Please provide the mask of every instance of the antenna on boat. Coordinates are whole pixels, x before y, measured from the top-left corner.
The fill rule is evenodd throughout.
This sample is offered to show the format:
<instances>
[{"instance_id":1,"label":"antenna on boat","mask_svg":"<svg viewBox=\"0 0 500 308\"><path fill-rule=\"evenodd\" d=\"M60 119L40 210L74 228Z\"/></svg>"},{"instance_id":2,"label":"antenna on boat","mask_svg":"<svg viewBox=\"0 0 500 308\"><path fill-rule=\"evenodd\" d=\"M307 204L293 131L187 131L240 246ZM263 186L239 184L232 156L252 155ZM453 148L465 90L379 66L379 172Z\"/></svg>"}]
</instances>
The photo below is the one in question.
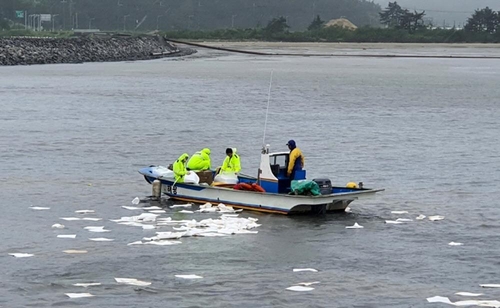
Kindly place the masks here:
<instances>
[{"instance_id":1,"label":"antenna on boat","mask_svg":"<svg viewBox=\"0 0 500 308\"><path fill-rule=\"evenodd\" d=\"M269 108L270 104L271 92L273 76L273 70L271 70L270 80L269 84L268 97L267 107L266 112L264 130L263 139L262 150L262 154L264 154L268 153L268 149L266 149L265 139L266 135L268 116ZM261 183L260 176L262 172L261 168L259 166L257 177L257 182L259 186Z\"/></svg>"},{"instance_id":2,"label":"antenna on boat","mask_svg":"<svg viewBox=\"0 0 500 308\"><path fill-rule=\"evenodd\" d=\"M263 142L263 148L266 146L265 141L267 125L269 108L270 104L271 92L273 76L273 70L271 71L270 80L268 94L268 98L266 114L265 121L264 129Z\"/></svg>"}]
</instances>

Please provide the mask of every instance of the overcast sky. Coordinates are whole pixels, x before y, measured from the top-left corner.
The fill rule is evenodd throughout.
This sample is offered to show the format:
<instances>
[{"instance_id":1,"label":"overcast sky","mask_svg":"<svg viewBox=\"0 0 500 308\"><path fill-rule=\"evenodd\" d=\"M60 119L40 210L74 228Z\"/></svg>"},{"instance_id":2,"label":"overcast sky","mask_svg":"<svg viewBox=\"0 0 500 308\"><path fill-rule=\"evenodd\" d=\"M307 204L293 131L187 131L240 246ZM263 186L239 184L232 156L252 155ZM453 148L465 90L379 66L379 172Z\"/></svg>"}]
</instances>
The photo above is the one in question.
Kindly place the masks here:
<instances>
[{"instance_id":1,"label":"overcast sky","mask_svg":"<svg viewBox=\"0 0 500 308\"><path fill-rule=\"evenodd\" d=\"M403 7L411 10L416 9L420 11L422 10L426 10L426 17L433 19L433 24L441 26L445 21L447 25L452 25L455 23L457 26L464 23L473 13L475 9L481 9L487 6L497 11L500 11L500 0L396 0L397 3ZM383 8L387 7L389 1L385 0L374 0L375 2L380 4Z\"/></svg>"}]
</instances>

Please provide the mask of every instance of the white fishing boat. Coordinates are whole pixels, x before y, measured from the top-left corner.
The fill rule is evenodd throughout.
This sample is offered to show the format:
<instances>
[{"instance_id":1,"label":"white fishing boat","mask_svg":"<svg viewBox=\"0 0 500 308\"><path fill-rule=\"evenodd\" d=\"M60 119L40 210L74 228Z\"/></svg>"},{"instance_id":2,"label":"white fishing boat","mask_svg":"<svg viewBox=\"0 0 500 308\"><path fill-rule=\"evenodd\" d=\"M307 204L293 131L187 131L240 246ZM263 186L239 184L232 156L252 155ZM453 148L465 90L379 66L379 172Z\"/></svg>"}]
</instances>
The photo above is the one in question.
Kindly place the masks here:
<instances>
[{"instance_id":1,"label":"white fishing boat","mask_svg":"<svg viewBox=\"0 0 500 308\"><path fill-rule=\"evenodd\" d=\"M234 189L232 185L209 185L205 183L176 183L172 171L160 166L151 166L140 169L139 173L143 175L148 183L153 184L155 180L159 180L161 189L160 194L165 195L174 200L197 203L220 203L237 208L272 213L288 214L311 213L324 213L338 211L344 211L351 202L360 198L371 196L384 189L372 189L360 187L333 187L329 179L313 179L321 188L321 195L298 195L291 193L291 180L286 174L289 152L269 153L269 144L262 149L260 164L257 177L253 177L239 174L237 178L237 183L258 184L266 192ZM300 170L295 173L295 180L306 180L306 170ZM212 171L212 176L215 176L215 171Z\"/></svg>"}]
</instances>

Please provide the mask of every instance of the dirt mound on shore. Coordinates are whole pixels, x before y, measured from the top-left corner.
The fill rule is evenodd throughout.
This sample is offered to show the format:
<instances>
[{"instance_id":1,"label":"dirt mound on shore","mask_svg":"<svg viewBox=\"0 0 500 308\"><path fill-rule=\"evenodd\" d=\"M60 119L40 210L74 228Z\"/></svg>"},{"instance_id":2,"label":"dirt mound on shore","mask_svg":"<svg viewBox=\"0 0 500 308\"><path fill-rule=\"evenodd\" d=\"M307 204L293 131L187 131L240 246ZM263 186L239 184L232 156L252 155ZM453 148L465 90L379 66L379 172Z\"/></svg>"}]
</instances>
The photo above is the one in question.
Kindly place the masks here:
<instances>
[{"instance_id":1,"label":"dirt mound on shore","mask_svg":"<svg viewBox=\"0 0 500 308\"><path fill-rule=\"evenodd\" d=\"M357 28L358 27L348 20L344 18L339 18L341 19L333 19L328 22L323 26L326 27L338 27L347 29L352 30L356 30Z\"/></svg>"}]
</instances>

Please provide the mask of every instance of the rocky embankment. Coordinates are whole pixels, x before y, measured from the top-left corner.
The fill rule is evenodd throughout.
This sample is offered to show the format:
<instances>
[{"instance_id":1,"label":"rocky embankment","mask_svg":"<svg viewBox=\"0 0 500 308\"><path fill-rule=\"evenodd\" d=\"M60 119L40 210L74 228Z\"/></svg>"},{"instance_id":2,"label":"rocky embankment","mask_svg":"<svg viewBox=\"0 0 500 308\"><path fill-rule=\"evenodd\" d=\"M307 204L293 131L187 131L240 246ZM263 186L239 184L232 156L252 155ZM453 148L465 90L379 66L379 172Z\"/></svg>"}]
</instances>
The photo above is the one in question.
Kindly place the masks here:
<instances>
[{"instance_id":1,"label":"rocky embankment","mask_svg":"<svg viewBox=\"0 0 500 308\"><path fill-rule=\"evenodd\" d=\"M94 36L87 37L65 38L42 38L22 37L0 38L0 65L28 65L35 64L68 63L97 62L142 60L163 57L167 57L188 55L196 52L196 50L188 48L179 48L167 42L160 36L143 36L139 37L121 36L106 36L102 37Z\"/></svg>"}]
</instances>

